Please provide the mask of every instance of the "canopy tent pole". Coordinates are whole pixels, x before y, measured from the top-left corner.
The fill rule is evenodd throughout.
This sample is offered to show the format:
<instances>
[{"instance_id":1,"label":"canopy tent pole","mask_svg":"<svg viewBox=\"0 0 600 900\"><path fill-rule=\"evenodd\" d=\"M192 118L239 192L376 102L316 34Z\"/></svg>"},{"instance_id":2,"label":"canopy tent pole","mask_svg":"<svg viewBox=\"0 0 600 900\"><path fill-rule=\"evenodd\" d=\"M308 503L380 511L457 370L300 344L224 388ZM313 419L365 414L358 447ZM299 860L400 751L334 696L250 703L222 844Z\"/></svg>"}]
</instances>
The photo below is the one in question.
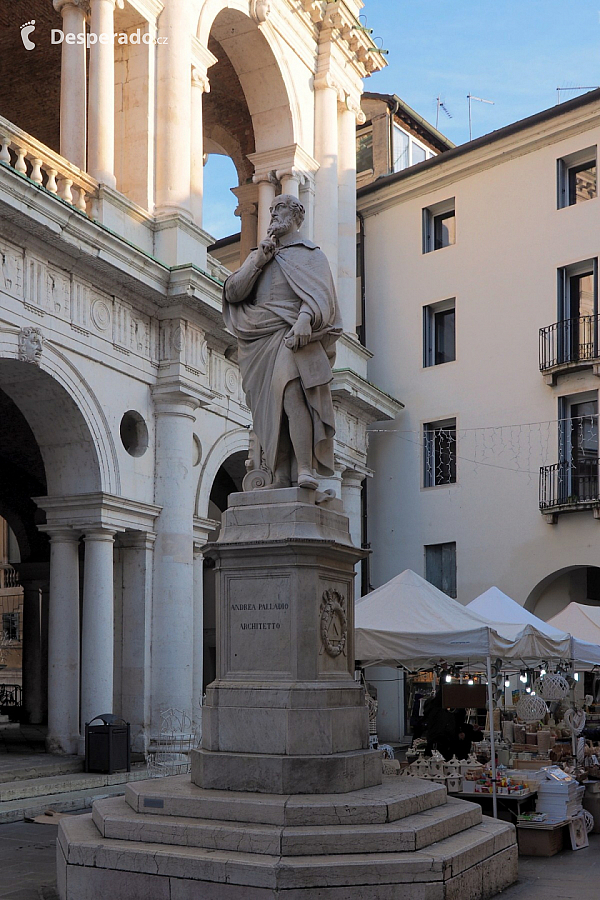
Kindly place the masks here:
<instances>
[{"instance_id":1,"label":"canopy tent pole","mask_svg":"<svg viewBox=\"0 0 600 900\"><path fill-rule=\"evenodd\" d=\"M494 725L494 709L493 698L492 675L491 657L488 655L486 660L487 672L488 702L490 729L490 747L491 755L492 783L493 817L497 819L497 795L496 772L495 742Z\"/></svg>"}]
</instances>

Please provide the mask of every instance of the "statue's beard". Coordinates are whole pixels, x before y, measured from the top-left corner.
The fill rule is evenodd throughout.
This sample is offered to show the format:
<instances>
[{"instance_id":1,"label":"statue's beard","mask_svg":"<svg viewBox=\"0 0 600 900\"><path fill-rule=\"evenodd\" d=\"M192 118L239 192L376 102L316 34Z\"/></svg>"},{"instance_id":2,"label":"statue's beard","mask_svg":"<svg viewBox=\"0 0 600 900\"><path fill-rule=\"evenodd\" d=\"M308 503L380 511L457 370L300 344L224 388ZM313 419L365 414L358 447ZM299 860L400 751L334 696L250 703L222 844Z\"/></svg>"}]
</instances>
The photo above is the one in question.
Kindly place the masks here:
<instances>
[{"instance_id":1,"label":"statue's beard","mask_svg":"<svg viewBox=\"0 0 600 900\"><path fill-rule=\"evenodd\" d=\"M270 225L267 232L268 236L272 238L277 239L290 232L290 222L286 223L275 223Z\"/></svg>"}]
</instances>

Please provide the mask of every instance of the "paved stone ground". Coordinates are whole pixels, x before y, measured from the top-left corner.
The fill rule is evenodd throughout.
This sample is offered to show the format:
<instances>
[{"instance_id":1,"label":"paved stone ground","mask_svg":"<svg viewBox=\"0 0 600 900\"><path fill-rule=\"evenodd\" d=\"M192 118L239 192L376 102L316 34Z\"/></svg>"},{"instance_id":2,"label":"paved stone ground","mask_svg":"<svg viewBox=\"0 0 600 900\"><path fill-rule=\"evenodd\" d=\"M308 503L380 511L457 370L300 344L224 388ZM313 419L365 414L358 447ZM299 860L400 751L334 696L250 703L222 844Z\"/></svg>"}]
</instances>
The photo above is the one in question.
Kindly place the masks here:
<instances>
[{"instance_id":1,"label":"paved stone ground","mask_svg":"<svg viewBox=\"0 0 600 900\"><path fill-rule=\"evenodd\" d=\"M0 826L0 900L59 900L55 888L55 854L56 826L20 822ZM600 893L600 835L590 835L590 847L575 852L567 850L551 858L521 857L519 861L519 882L498 895L503 900L549 900L556 897L562 900L598 900Z\"/></svg>"}]
</instances>

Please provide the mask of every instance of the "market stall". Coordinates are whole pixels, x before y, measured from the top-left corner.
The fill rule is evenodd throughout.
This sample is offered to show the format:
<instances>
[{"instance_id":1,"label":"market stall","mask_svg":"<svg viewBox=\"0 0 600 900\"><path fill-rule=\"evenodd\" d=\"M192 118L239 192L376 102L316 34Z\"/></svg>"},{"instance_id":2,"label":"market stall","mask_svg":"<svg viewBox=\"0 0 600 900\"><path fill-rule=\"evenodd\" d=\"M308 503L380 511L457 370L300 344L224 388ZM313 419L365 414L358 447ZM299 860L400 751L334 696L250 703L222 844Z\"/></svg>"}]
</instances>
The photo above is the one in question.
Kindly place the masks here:
<instances>
[{"instance_id":1,"label":"market stall","mask_svg":"<svg viewBox=\"0 0 600 900\"><path fill-rule=\"evenodd\" d=\"M494 608L494 619L487 618L474 609L463 606L409 569L356 602L356 656L362 666L375 665L401 666L411 672L428 667L443 673L444 681L451 681L454 673L462 683L464 672L485 672L489 718L490 777L486 779L471 773L471 779L479 789L492 795L494 815L496 815L498 791L508 794L534 794L519 771L515 776L504 773L499 786L496 769L496 720L494 716L494 694L504 682L503 672L517 671L524 665L538 678L538 690L546 673L545 688L549 690L553 678L562 688L567 682L561 674L543 671L542 661L566 668L572 665L575 648L579 656L578 665L590 668L600 663L600 648L575 639L569 634L538 620L524 609L520 615L513 607L523 608L494 588L487 603ZM545 700L530 688L531 695L524 696L517 711L522 722L534 722L547 716L548 710ZM450 774L432 771L431 761L428 765L428 777L450 779ZM542 734L541 743L549 742L551 734ZM499 622L495 616L500 612L507 621ZM530 739L523 726L523 743Z\"/></svg>"}]
</instances>

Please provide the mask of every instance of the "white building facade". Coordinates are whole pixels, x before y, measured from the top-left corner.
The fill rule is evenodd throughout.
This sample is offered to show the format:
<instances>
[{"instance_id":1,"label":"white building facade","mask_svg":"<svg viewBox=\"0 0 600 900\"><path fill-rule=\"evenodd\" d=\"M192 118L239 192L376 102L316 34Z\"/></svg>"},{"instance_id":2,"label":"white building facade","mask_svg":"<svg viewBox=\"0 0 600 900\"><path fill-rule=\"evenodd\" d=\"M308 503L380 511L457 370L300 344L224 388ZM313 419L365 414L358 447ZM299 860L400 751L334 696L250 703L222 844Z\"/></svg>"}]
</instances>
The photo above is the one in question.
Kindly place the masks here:
<instances>
[{"instance_id":1,"label":"white building facade","mask_svg":"<svg viewBox=\"0 0 600 900\"><path fill-rule=\"evenodd\" d=\"M597 153L600 142L600 91L594 91L360 189L358 207L364 218L367 336L375 354L369 365L369 379L407 404L395 421L372 427L369 461L378 476L369 487L369 536L373 549L371 584L377 586L409 567L466 604L493 584L546 620L569 602L599 603L600 513L598 431L598 258L600 254L600 202L597 189Z\"/></svg>"},{"instance_id":2,"label":"white building facade","mask_svg":"<svg viewBox=\"0 0 600 900\"><path fill-rule=\"evenodd\" d=\"M251 423L235 361L234 341L221 322L221 289L226 270L206 253L213 240L202 228L202 173L205 153L227 153L237 163L243 254L265 234L270 202L281 191L299 196L307 208L305 231L327 252L337 281L346 332L340 343L333 386L337 415L336 474L329 484L344 499L356 541L361 542L361 483L368 474L365 429L371 421L395 415L400 406L365 380L369 352L356 340L355 245L355 130L363 78L382 65L381 57L358 24L359 1L208 0L56 1L54 14L40 0L32 51L23 49L18 26L13 26L15 71L38 65L40 91L18 84L5 90L0 121L0 376L2 486L0 511L19 541L18 571L23 590L23 704L30 722L49 721L48 747L57 752L81 752L84 723L109 711L131 722L134 749L144 751L159 730L161 712L173 706L188 711L200 728L202 687L214 677L214 610L210 574L203 567L202 546L217 527L228 493L241 487ZM118 35L115 41L90 41L89 53L67 34ZM66 35L61 44L50 45L52 28Z\"/></svg>"}]
</instances>

